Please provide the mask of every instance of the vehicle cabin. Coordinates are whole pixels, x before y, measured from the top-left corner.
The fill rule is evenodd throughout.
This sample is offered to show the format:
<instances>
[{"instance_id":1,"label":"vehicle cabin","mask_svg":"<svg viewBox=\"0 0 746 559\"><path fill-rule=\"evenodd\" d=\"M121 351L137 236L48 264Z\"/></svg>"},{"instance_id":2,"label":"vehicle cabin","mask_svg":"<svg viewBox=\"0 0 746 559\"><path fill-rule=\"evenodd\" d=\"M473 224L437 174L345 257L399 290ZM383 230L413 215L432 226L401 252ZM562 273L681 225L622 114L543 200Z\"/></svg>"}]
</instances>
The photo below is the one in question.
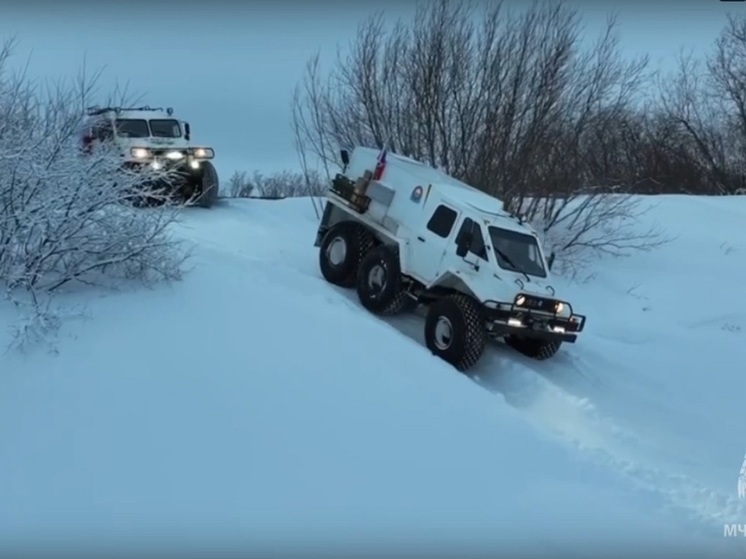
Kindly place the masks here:
<instances>
[{"instance_id":1,"label":"vehicle cabin","mask_svg":"<svg viewBox=\"0 0 746 559\"><path fill-rule=\"evenodd\" d=\"M121 143L133 143L133 141L145 141L149 144L156 145L160 144L167 145L179 144L188 142L190 138L189 124L173 117L173 110L169 108L165 109L145 107L131 108L121 108L105 107L90 109L84 132L83 142L86 146L95 141L116 140Z\"/></svg>"},{"instance_id":2,"label":"vehicle cabin","mask_svg":"<svg viewBox=\"0 0 746 559\"><path fill-rule=\"evenodd\" d=\"M486 261L495 259L501 269L512 272L521 271L537 278L547 278L549 265L545 261L536 231L505 210L501 201L440 171L415 160L394 154L386 154L384 170L378 180L374 180L372 170L376 168L381 151L358 146L352 153L344 174L350 181L355 181L355 195L333 187L329 198L350 206L361 200L363 205L356 208L363 221L385 234L415 242L420 241L417 245L417 270L412 271L414 276L426 285L435 280L441 265L444 250L468 233L471 237L470 252L465 258L477 264L479 259ZM335 216L330 216L329 227L336 221ZM345 218L340 212L339 219Z\"/></svg>"}]
</instances>

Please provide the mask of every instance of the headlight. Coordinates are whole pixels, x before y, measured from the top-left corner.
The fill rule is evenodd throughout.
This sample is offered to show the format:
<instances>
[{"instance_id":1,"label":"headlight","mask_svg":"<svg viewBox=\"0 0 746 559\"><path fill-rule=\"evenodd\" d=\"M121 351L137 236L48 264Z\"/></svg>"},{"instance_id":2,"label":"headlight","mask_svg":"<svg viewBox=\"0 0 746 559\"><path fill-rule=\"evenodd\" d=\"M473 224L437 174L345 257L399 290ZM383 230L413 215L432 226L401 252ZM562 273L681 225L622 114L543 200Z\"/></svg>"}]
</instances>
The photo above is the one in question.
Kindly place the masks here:
<instances>
[{"instance_id":1,"label":"headlight","mask_svg":"<svg viewBox=\"0 0 746 559\"><path fill-rule=\"evenodd\" d=\"M555 312L556 314L560 314L564 309L564 304L561 302L557 302L555 305Z\"/></svg>"},{"instance_id":2,"label":"headlight","mask_svg":"<svg viewBox=\"0 0 746 559\"><path fill-rule=\"evenodd\" d=\"M515 300L515 304L518 306L522 306L525 304L526 300L525 296L521 295L518 295Z\"/></svg>"},{"instance_id":3,"label":"headlight","mask_svg":"<svg viewBox=\"0 0 746 559\"><path fill-rule=\"evenodd\" d=\"M185 154L179 151L171 151L166 153L166 158L170 159L171 160L179 160L185 157Z\"/></svg>"},{"instance_id":4,"label":"headlight","mask_svg":"<svg viewBox=\"0 0 746 559\"><path fill-rule=\"evenodd\" d=\"M144 159L150 156L150 152L148 149L139 147L133 147L135 148L131 148L131 155L136 158L139 159Z\"/></svg>"},{"instance_id":5,"label":"headlight","mask_svg":"<svg viewBox=\"0 0 746 559\"><path fill-rule=\"evenodd\" d=\"M210 159L214 157L214 150L210 148L195 148L194 152L194 156L199 158L203 158Z\"/></svg>"}]
</instances>

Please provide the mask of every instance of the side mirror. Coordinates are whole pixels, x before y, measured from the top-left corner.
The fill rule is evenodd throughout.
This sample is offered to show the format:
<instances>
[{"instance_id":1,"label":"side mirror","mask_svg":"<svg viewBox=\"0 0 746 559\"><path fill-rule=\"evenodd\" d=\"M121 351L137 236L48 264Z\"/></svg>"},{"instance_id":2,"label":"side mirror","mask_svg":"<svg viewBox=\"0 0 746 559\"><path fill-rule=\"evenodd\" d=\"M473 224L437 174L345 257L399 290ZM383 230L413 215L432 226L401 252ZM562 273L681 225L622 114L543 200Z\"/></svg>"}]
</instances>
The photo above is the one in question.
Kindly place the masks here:
<instances>
[{"instance_id":1,"label":"side mirror","mask_svg":"<svg viewBox=\"0 0 746 559\"><path fill-rule=\"evenodd\" d=\"M186 141L190 141L191 133L190 125L188 122L184 122L184 136Z\"/></svg>"},{"instance_id":2,"label":"side mirror","mask_svg":"<svg viewBox=\"0 0 746 559\"><path fill-rule=\"evenodd\" d=\"M342 149L340 153L342 162L345 167L348 165L350 161L349 154L348 150L347 150Z\"/></svg>"},{"instance_id":3,"label":"side mirror","mask_svg":"<svg viewBox=\"0 0 746 559\"><path fill-rule=\"evenodd\" d=\"M555 252L551 252L548 258L547 259L547 265L550 272L552 268L555 260L556 256Z\"/></svg>"}]
</instances>

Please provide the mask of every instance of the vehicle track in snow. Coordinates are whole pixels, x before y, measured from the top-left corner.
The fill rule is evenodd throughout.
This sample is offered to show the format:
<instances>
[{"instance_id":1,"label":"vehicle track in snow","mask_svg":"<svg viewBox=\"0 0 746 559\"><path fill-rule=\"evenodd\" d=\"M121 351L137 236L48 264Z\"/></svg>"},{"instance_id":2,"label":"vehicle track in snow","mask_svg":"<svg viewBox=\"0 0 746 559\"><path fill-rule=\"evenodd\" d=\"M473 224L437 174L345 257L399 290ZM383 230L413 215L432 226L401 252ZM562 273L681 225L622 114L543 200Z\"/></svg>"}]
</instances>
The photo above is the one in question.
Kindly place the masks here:
<instances>
[{"instance_id":1,"label":"vehicle track in snow","mask_svg":"<svg viewBox=\"0 0 746 559\"><path fill-rule=\"evenodd\" d=\"M662 388L642 374L625 379L624 366L605 353L603 349L617 343L637 348L651 342L643 335L626 331L611 335L584 336L582 345L564 347L551 361L539 362L526 358L499 342L490 344L482 361L470 375L479 386L500 396L539 428L559 438L585 456L628 478L641 489L659 497L665 506L682 510L710 536L722 536L723 523L745 522L746 514L743 504L736 499L735 484L738 464L734 464L734 492L725 494L683 473L676 460L687 454L678 452L682 446L671 449L660 443L659 434L671 441L672 433L656 432L655 421L645 426L624 416L640 411L643 419L666 413L665 403L655 399L656 391ZM186 225L185 236L210 249L231 252L237 263L249 263L247 281L276 282L278 276L272 269L293 267L298 274L297 281L282 274L287 287L367 312L360 306L354 289L341 289L325 283L318 269L318 250L311 246L316 224L309 207L309 220L300 231L306 229L304 238L299 238L297 229L291 232L283 229L282 213L263 217L260 223L251 223L249 215L250 203L240 208L230 205L219 210L226 218L211 226L212 232L209 237L189 234L190 225ZM423 336L423 312L384 319L388 324L420 345L426 351ZM246 239L246 246L239 250L225 248L225 237L240 236ZM211 218L204 213L193 218L197 222ZM261 243L262 239L271 237L273 242ZM265 202L261 208L274 208Z\"/></svg>"},{"instance_id":2,"label":"vehicle track in snow","mask_svg":"<svg viewBox=\"0 0 746 559\"><path fill-rule=\"evenodd\" d=\"M724 494L678 471L661 456L659 443L639 430L619 424L614 417L604 414L594 402L593 394L612 394L620 389L619 383L594 373L580 357L575 357L573 347L564 348L551 361L539 362L522 356L501 342L490 342L482 360L469 375L479 386L504 398L507 403L520 411L538 428L551 433L586 456L632 481L638 488L659 497L664 506L681 511L708 537L722 536L724 524L746 522L746 508L734 494ZM384 321L426 349L423 336L424 312L388 318ZM332 287L343 297L358 305L355 291ZM628 402L618 402L622 409ZM742 549L746 555L746 541Z\"/></svg>"}]
</instances>

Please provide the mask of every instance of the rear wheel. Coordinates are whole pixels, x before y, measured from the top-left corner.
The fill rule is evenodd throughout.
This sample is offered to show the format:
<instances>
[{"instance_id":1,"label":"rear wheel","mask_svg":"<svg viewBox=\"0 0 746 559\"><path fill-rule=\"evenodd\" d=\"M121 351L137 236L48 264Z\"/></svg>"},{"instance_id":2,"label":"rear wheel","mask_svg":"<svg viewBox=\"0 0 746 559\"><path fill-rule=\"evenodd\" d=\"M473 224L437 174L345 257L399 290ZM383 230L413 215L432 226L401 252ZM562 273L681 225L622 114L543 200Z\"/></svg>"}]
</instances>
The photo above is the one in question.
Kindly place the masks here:
<instances>
[{"instance_id":1,"label":"rear wheel","mask_svg":"<svg viewBox=\"0 0 746 559\"><path fill-rule=\"evenodd\" d=\"M522 337L514 335L510 335L505 338L506 344L527 357L537 360L546 360L554 356L560 348L562 343L561 341L551 341Z\"/></svg>"},{"instance_id":2,"label":"rear wheel","mask_svg":"<svg viewBox=\"0 0 746 559\"><path fill-rule=\"evenodd\" d=\"M359 266L364 257L375 245L375 239L365 227L355 222L347 221L333 226L325 235L320 246L319 257L319 264L323 276L328 282L341 287L351 287L355 285Z\"/></svg>"},{"instance_id":3,"label":"rear wheel","mask_svg":"<svg viewBox=\"0 0 746 559\"><path fill-rule=\"evenodd\" d=\"M462 294L454 294L434 302L429 307L425 323L425 337L426 345L431 352L452 365L458 370L463 372L472 367L477 363L483 354L486 342L486 335L480 310L474 299Z\"/></svg>"}]
</instances>

